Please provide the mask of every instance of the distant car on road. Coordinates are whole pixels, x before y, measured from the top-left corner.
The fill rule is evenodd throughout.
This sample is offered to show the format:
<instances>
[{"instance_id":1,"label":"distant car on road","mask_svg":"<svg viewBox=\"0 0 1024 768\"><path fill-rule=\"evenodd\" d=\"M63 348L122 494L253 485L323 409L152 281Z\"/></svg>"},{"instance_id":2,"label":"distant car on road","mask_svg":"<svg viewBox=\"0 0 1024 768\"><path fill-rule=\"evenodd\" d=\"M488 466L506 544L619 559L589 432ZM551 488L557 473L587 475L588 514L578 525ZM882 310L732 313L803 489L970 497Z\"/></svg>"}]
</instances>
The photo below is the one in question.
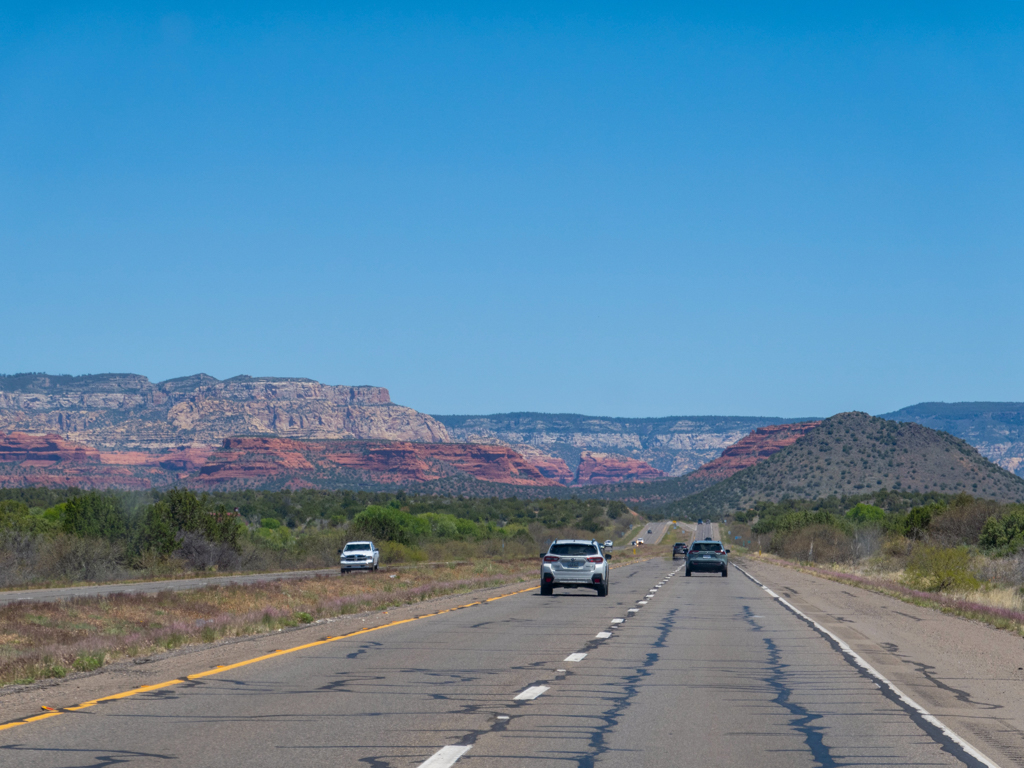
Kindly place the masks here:
<instances>
[{"instance_id":1,"label":"distant car on road","mask_svg":"<svg viewBox=\"0 0 1024 768\"><path fill-rule=\"evenodd\" d=\"M728 554L731 550L725 549L721 541L706 540L693 543L686 556L685 576L689 577L693 571L719 571L723 577L728 577Z\"/></svg>"},{"instance_id":2,"label":"distant car on road","mask_svg":"<svg viewBox=\"0 0 1024 768\"><path fill-rule=\"evenodd\" d=\"M606 540L603 545L604 549L610 550L614 548L614 544L612 540Z\"/></svg>"},{"instance_id":3,"label":"distant car on road","mask_svg":"<svg viewBox=\"0 0 1024 768\"><path fill-rule=\"evenodd\" d=\"M585 588L594 589L600 597L607 596L609 588L609 573L608 556L604 555L596 540L555 540L546 553L542 553L541 580L541 595L551 596L554 588Z\"/></svg>"},{"instance_id":4,"label":"distant car on road","mask_svg":"<svg viewBox=\"0 0 1024 768\"><path fill-rule=\"evenodd\" d=\"M673 545L672 559L675 560L679 556L685 557L687 553L688 549L687 544L681 542Z\"/></svg>"},{"instance_id":5,"label":"distant car on road","mask_svg":"<svg viewBox=\"0 0 1024 768\"><path fill-rule=\"evenodd\" d=\"M339 550L341 574L346 573L351 570L367 570L378 571L380 552L371 541L356 541L346 543L344 550Z\"/></svg>"},{"instance_id":6,"label":"distant car on road","mask_svg":"<svg viewBox=\"0 0 1024 768\"><path fill-rule=\"evenodd\" d=\"M647 532L647 534L652 534L652 529L648 529Z\"/></svg>"}]
</instances>

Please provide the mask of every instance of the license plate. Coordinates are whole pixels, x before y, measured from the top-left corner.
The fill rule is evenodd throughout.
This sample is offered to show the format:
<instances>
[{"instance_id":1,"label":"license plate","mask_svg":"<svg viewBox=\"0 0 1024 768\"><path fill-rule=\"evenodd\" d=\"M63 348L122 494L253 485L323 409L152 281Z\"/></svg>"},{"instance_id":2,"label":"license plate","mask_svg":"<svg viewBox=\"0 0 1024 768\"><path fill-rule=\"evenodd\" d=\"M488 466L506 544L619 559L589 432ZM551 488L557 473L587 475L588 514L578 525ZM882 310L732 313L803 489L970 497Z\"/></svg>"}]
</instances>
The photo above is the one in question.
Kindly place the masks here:
<instances>
[{"instance_id":1,"label":"license plate","mask_svg":"<svg viewBox=\"0 0 1024 768\"><path fill-rule=\"evenodd\" d=\"M711 559L711 556L709 555L704 555L703 554L702 559Z\"/></svg>"}]
</instances>

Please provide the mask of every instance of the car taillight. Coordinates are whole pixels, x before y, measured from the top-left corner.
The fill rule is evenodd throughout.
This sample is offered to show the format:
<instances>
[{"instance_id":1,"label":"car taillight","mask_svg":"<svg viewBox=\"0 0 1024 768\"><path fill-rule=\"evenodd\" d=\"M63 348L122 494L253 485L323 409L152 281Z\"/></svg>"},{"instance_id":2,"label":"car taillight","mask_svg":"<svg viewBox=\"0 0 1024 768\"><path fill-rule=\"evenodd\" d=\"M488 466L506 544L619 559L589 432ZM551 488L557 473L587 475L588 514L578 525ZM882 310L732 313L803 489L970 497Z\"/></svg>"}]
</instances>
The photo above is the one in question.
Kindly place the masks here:
<instances>
[{"instance_id":1,"label":"car taillight","mask_svg":"<svg viewBox=\"0 0 1024 768\"><path fill-rule=\"evenodd\" d=\"M548 563L560 561L558 556L548 555L547 554L544 558L544 562L548 562Z\"/></svg>"},{"instance_id":2,"label":"car taillight","mask_svg":"<svg viewBox=\"0 0 1024 768\"><path fill-rule=\"evenodd\" d=\"M588 562L593 563L599 564L604 562L604 558L599 556L596 556L587 558Z\"/></svg>"}]
</instances>

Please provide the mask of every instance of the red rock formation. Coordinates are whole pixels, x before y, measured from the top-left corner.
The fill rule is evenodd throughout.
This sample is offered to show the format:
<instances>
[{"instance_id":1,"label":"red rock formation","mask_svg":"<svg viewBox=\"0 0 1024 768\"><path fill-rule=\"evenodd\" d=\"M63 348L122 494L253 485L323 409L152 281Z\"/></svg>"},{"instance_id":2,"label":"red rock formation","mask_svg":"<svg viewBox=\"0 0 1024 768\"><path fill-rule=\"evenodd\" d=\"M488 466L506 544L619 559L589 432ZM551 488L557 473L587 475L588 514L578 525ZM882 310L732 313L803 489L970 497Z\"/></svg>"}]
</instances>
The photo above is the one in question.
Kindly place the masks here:
<instances>
[{"instance_id":1,"label":"red rock formation","mask_svg":"<svg viewBox=\"0 0 1024 768\"><path fill-rule=\"evenodd\" d=\"M544 476L538 469L509 447L495 445L441 444L377 441L302 441L278 438L229 438L199 471L196 481L204 485L240 481L245 484L258 484L267 480L289 478L289 482L301 480L304 475L324 480L340 471L355 472L370 481L389 484L425 482L460 473L485 481L534 486L556 486L558 482Z\"/></svg>"},{"instance_id":2,"label":"red rock formation","mask_svg":"<svg viewBox=\"0 0 1024 768\"><path fill-rule=\"evenodd\" d=\"M665 476L663 472L642 461L615 454L601 453L583 451L575 482L576 485L593 485L626 482L642 482L658 479Z\"/></svg>"},{"instance_id":3,"label":"red rock formation","mask_svg":"<svg viewBox=\"0 0 1024 768\"><path fill-rule=\"evenodd\" d=\"M90 447L64 440L56 435L32 435L14 432L0 434L0 487L47 486L75 486L83 488L113 488L142 489L173 483L177 476L159 463L165 454L103 454Z\"/></svg>"},{"instance_id":4,"label":"red rock formation","mask_svg":"<svg viewBox=\"0 0 1024 768\"><path fill-rule=\"evenodd\" d=\"M814 421L763 427L757 429L725 450L720 457L704 465L690 476L694 480L706 480L710 484L724 479L767 458L782 449L794 443L822 422Z\"/></svg>"},{"instance_id":5,"label":"red rock formation","mask_svg":"<svg viewBox=\"0 0 1024 768\"><path fill-rule=\"evenodd\" d=\"M562 485L571 485L574 480L574 475L563 459L547 454L540 450L531 446L523 444L515 444L514 449L539 471L543 476L551 479Z\"/></svg>"}]
</instances>

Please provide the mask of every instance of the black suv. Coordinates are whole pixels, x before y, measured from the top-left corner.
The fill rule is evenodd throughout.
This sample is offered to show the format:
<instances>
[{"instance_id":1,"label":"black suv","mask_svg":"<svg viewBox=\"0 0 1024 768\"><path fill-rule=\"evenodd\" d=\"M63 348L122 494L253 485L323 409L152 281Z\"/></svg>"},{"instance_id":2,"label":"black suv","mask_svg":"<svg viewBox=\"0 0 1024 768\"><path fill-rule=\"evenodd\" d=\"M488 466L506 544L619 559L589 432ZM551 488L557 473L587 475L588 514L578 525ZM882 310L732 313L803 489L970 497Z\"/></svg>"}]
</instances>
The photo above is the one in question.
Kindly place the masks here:
<instances>
[{"instance_id":1,"label":"black suv","mask_svg":"<svg viewBox=\"0 0 1024 768\"><path fill-rule=\"evenodd\" d=\"M679 556L685 557L687 553L688 549L687 544L682 542L674 544L672 554L672 559L675 560Z\"/></svg>"}]
</instances>

